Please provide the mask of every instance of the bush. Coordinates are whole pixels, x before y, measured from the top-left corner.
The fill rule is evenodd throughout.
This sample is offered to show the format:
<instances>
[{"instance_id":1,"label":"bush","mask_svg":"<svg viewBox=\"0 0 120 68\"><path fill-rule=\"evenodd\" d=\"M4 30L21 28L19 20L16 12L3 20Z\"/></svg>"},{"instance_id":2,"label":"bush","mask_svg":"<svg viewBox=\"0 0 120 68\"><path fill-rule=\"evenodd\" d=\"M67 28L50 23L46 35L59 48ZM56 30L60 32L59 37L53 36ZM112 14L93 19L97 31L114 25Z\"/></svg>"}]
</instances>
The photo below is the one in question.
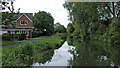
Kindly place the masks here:
<instances>
[{"instance_id":1,"label":"bush","mask_svg":"<svg viewBox=\"0 0 120 68\"><path fill-rule=\"evenodd\" d=\"M17 40L25 40L26 38L26 34L11 34L7 33L2 35L2 40L7 41L15 40L13 39L16 37L20 38Z\"/></svg>"},{"instance_id":2,"label":"bush","mask_svg":"<svg viewBox=\"0 0 120 68\"><path fill-rule=\"evenodd\" d=\"M111 44L120 44L120 40L119 42L120 38L120 32L115 29L117 28L116 25L113 23L111 23L109 27L106 32L107 33L104 33L102 37L104 40L105 41Z\"/></svg>"},{"instance_id":3,"label":"bush","mask_svg":"<svg viewBox=\"0 0 120 68\"><path fill-rule=\"evenodd\" d=\"M18 58L22 61L31 61L32 60L31 56L33 56L33 52L34 50L32 46L34 44L30 43L26 43L21 46L18 46L15 50L15 54L16 58Z\"/></svg>"},{"instance_id":4,"label":"bush","mask_svg":"<svg viewBox=\"0 0 120 68\"><path fill-rule=\"evenodd\" d=\"M10 41L11 39L11 35L7 33L6 33L2 35L2 40L5 40Z\"/></svg>"},{"instance_id":5,"label":"bush","mask_svg":"<svg viewBox=\"0 0 120 68\"><path fill-rule=\"evenodd\" d=\"M27 43L25 44L24 44L21 50L21 54L23 54L27 55L32 56L33 52L32 43Z\"/></svg>"},{"instance_id":6,"label":"bush","mask_svg":"<svg viewBox=\"0 0 120 68\"><path fill-rule=\"evenodd\" d=\"M19 36L19 40L25 40L26 38L26 34L22 34L24 33L20 34L16 34Z\"/></svg>"}]
</instances>

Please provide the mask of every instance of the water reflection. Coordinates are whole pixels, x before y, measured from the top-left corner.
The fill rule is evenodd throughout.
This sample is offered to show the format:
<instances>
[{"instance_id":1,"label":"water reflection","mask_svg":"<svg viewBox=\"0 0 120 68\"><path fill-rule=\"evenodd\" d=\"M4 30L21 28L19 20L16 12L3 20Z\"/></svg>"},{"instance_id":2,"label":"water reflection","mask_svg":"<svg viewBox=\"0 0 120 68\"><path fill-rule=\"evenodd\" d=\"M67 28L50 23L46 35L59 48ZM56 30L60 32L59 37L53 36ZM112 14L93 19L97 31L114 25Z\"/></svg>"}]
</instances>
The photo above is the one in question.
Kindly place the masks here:
<instances>
[{"instance_id":1,"label":"water reflection","mask_svg":"<svg viewBox=\"0 0 120 68\"><path fill-rule=\"evenodd\" d=\"M120 66L120 46L107 44L99 41L91 40L82 41L79 39L75 39L68 37L66 42L58 49L54 50L54 53L50 61L48 61L44 63L34 63L33 66L72 66L72 68L74 68L74 66Z\"/></svg>"},{"instance_id":2,"label":"water reflection","mask_svg":"<svg viewBox=\"0 0 120 68\"><path fill-rule=\"evenodd\" d=\"M77 66L120 66L120 46L112 45L100 42L101 41L91 41L93 40L89 41L91 40L82 41L82 42L77 39L73 39L69 37L67 39L69 45L72 45L76 47L76 50L75 48L76 53L73 51L70 52L74 55L73 61L72 59L69 63L71 63L68 65Z\"/></svg>"},{"instance_id":3,"label":"water reflection","mask_svg":"<svg viewBox=\"0 0 120 68\"><path fill-rule=\"evenodd\" d=\"M34 63L33 66L68 66L69 62L67 62L71 59L73 59L73 55L68 51L72 50L72 52L75 48L76 47L70 46L68 45L66 41L59 49L54 50L54 54L51 60L52 61L48 61L44 64L40 63Z\"/></svg>"}]
</instances>

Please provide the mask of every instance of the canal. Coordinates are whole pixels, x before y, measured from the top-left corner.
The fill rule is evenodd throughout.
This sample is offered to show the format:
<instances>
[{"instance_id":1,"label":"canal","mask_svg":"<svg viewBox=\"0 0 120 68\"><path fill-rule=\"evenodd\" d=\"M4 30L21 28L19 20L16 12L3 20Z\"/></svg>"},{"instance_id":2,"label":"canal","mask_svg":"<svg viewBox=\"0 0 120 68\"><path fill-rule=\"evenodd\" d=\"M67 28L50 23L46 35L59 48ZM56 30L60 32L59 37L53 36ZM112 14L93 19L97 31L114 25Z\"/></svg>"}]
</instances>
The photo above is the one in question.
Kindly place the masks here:
<instances>
[{"instance_id":1,"label":"canal","mask_svg":"<svg viewBox=\"0 0 120 68\"><path fill-rule=\"evenodd\" d=\"M72 39L68 37L66 41L65 40L64 44L62 44L60 48L54 50L54 52L50 60L45 62L46 63L40 63L36 62L31 65L33 66L117 66L119 68L120 66L120 46L116 45L107 44L99 41L92 40L80 41L77 39Z\"/></svg>"},{"instance_id":2,"label":"canal","mask_svg":"<svg viewBox=\"0 0 120 68\"><path fill-rule=\"evenodd\" d=\"M73 53L72 55L69 51L73 50L76 48L73 46L69 46L66 40L63 45L58 49L56 49L54 50L54 54L50 62L48 60L45 64L39 63L34 63L33 66L68 66L69 62L67 62L71 59L73 59Z\"/></svg>"}]
</instances>

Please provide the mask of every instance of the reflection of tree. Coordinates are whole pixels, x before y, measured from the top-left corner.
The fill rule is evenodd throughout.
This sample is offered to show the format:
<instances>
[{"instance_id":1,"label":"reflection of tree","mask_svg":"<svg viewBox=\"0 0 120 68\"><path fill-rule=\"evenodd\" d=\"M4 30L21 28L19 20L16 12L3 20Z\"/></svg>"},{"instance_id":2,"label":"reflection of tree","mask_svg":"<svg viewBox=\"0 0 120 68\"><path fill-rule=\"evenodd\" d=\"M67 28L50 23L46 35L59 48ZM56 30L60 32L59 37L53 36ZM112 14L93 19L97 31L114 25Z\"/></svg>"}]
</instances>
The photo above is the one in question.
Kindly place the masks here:
<instances>
[{"instance_id":1,"label":"reflection of tree","mask_svg":"<svg viewBox=\"0 0 120 68\"><path fill-rule=\"evenodd\" d=\"M45 64L47 61L50 62L54 53L54 50L53 49L52 50L47 50L47 51L45 51L44 53L40 53L35 56L34 56L34 58L37 58L28 62L28 61L23 63L26 64L27 66L29 66L33 64L33 61L35 63L38 62L40 64L42 63L42 64ZM33 57L33 56L32 57Z\"/></svg>"},{"instance_id":2,"label":"reflection of tree","mask_svg":"<svg viewBox=\"0 0 120 68\"><path fill-rule=\"evenodd\" d=\"M106 44L106 46L102 45L104 49L107 54L107 55L109 58L114 64L116 66L120 65L120 46L114 45Z\"/></svg>"},{"instance_id":3,"label":"reflection of tree","mask_svg":"<svg viewBox=\"0 0 120 68\"><path fill-rule=\"evenodd\" d=\"M110 66L112 61L116 66L120 65L120 62L117 61L120 61L119 57L120 55L119 48L117 47L113 47L109 45L109 49L107 45L107 48L106 45L98 41L85 41L81 42L77 40L79 39L73 39L73 43L71 40L71 44L72 44L76 47L76 51L78 55L74 54L74 52L72 52L74 56L74 58L72 62L73 64L71 65L76 66ZM105 56L107 56L108 59L106 60L103 58L101 58ZM72 39L67 39L67 41L69 41Z\"/></svg>"},{"instance_id":4,"label":"reflection of tree","mask_svg":"<svg viewBox=\"0 0 120 68\"><path fill-rule=\"evenodd\" d=\"M34 61L36 62L44 64L46 61L50 61L51 60L54 53L54 50L47 50L46 52L42 53L41 57L42 57L43 58L40 58L38 61L38 59ZM37 57L35 58L38 58L41 56Z\"/></svg>"}]
</instances>

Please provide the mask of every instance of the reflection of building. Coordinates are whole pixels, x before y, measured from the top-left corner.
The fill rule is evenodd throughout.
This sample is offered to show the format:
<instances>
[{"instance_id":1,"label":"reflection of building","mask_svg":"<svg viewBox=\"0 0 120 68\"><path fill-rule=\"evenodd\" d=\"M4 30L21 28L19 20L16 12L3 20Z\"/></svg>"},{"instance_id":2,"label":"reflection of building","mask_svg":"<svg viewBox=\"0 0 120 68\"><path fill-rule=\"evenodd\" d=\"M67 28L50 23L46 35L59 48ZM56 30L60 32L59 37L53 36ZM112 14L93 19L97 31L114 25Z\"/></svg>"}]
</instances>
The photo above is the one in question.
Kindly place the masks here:
<instances>
[{"instance_id":1,"label":"reflection of building","mask_svg":"<svg viewBox=\"0 0 120 68\"><path fill-rule=\"evenodd\" d=\"M32 37L33 27L33 13L19 13L21 14L16 14L12 17L17 17L17 20L14 21L15 25L14 23L15 26L12 26L10 23L8 26L4 26L4 28L2 28L2 33L5 33L3 32L7 33L6 32L9 33L13 34L18 33L26 33L27 35L27 37L31 38Z\"/></svg>"}]
</instances>

